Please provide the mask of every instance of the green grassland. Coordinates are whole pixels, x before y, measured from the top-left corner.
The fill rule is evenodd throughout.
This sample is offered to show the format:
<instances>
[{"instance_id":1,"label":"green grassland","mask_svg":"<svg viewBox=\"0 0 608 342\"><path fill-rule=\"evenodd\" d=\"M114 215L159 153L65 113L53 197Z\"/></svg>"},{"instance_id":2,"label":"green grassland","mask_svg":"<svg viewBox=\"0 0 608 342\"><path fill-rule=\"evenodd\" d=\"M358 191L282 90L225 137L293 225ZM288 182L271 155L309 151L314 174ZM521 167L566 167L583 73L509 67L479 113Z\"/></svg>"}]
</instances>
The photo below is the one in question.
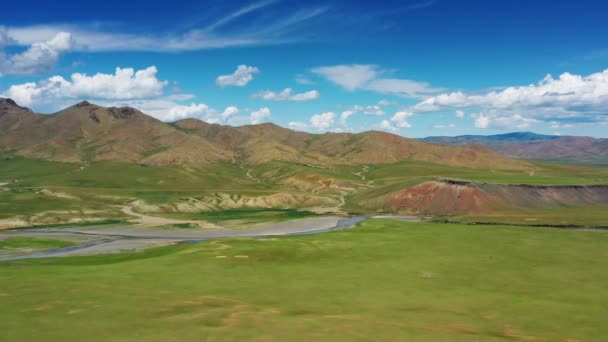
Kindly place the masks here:
<instances>
[{"instance_id":1,"label":"green grassland","mask_svg":"<svg viewBox=\"0 0 608 342\"><path fill-rule=\"evenodd\" d=\"M468 223L484 223L516 225L551 226L578 227L585 227L608 228L608 205L604 204L589 206L559 207L549 208L521 208L517 212L511 211L507 211L490 215L478 216L455 216L439 219L440 221L445 220L449 222Z\"/></svg>"},{"instance_id":2,"label":"green grassland","mask_svg":"<svg viewBox=\"0 0 608 342\"><path fill-rule=\"evenodd\" d=\"M0 219L19 217L28 219L36 215L37 219L32 224L53 224L62 222L62 218L75 218L87 216L97 220L124 220L129 218L120 211L120 207L137 200L153 205L183 202L191 198L201 198L219 193L254 196L261 196L282 193L331 197L335 203L344 199L341 210L352 213L372 213L391 210L384 207L384 199L390 194L425 181L447 178L496 183L554 185L608 184L608 168L542 163L534 163L535 172L521 171L483 170L409 161L386 165L354 165L320 166L283 162L272 162L256 165L247 165L224 163L206 166L177 166L157 167L111 162L95 162L88 164L76 164L14 158L0 161L0 182L9 182L0 193ZM209 213L162 212L158 215L184 218L217 220L223 213ZM287 215L264 214L260 208L251 208L262 218L281 219ZM55 197L40 193L42 188L61 194ZM293 203L288 207L277 207L273 209L291 209L302 208ZM255 215L248 215L247 220L256 221ZM219 210L234 209L228 206Z\"/></svg>"},{"instance_id":3,"label":"green grassland","mask_svg":"<svg viewBox=\"0 0 608 342\"><path fill-rule=\"evenodd\" d=\"M352 229L316 235L267 239L233 239L157 248L138 253L0 262L0 331L5 341L108 341L284 340L289 341L507 341L603 341L608 334L605 318L608 314L608 275L605 271L605 261L608 257L608 234L601 232L495 226L471 226L372 220Z\"/></svg>"},{"instance_id":4,"label":"green grassland","mask_svg":"<svg viewBox=\"0 0 608 342\"><path fill-rule=\"evenodd\" d=\"M8 238L0 241L0 250L5 249L20 249L24 248L31 249L45 249L66 247L74 245L75 243L68 241L53 239L32 238L18 237Z\"/></svg>"},{"instance_id":5,"label":"green grassland","mask_svg":"<svg viewBox=\"0 0 608 342\"><path fill-rule=\"evenodd\" d=\"M72 210L79 209L78 203L66 199L54 198L42 195L30 190L18 190L0 192L0 218L9 218L13 216L20 215L42 212L50 210Z\"/></svg>"},{"instance_id":6,"label":"green grassland","mask_svg":"<svg viewBox=\"0 0 608 342\"><path fill-rule=\"evenodd\" d=\"M566 164L571 165L591 166L602 167L608 167L608 158L604 157L590 157L588 158L569 158L547 159L541 159L533 160L531 161L546 163Z\"/></svg>"},{"instance_id":7,"label":"green grassland","mask_svg":"<svg viewBox=\"0 0 608 342\"><path fill-rule=\"evenodd\" d=\"M401 162L396 164L382 165L377 165L370 167L369 177L379 182L387 183L420 177L439 177L460 179L479 182L510 184L555 185L579 185L608 184L608 168L540 163L532 163L536 170L532 173L519 171L487 170L448 166L419 162Z\"/></svg>"}]
</instances>

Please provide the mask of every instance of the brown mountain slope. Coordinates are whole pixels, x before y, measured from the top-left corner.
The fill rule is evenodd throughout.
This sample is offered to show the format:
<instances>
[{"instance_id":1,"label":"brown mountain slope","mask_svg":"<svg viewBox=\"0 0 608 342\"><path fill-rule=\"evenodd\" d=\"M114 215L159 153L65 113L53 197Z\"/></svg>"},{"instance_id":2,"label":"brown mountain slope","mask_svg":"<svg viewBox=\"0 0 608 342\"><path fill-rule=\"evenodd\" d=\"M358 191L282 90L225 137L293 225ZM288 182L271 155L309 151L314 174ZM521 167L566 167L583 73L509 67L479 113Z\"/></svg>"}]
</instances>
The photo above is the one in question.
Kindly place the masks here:
<instances>
[{"instance_id":1,"label":"brown mountain slope","mask_svg":"<svg viewBox=\"0 0 608 342\"><path fill-rule=\"evenodd\" d=\"M510 144L504 143L489 147L493 148L502 153L521 158L535 158L539 159L548 158L560 158L569 157L573 158L584 157L608 157L608 140L604 139L597 139L590 137L583 137L567 136L551 140L545 140Z\"/></svg>"},{"instance_id":2,"label":"brown mountain slope","mask_svg":"<svg viewBox=\"0 0 608 342\"><path fill-rule=\"evenodd\" d=\"M570 206L589 205L608 203L608 186L604 185L588 186L552 186L530 185L516 185L481 183L443 180L426 182L393 194L386 199L387 206L397 208L407 208L435 214L487 214L500 212L506 210L515 210L541 208L565 208Z\"/></svg>"},{"instance_id":3,"label":"brown mountain slope","mask_svg":"<svg viewBox=\"0 0 608 342\"><path fill-rule=\"evenodd\" d=\"M433 142L453 146L460 146L468 144L479 144L503 154L514 157L529 159L566 159L587 161L599 160L608 157L608 139L599 139L591 137L581 136L566 136L544 135L528 132L515 132L503 134L486 136L474 135L470 135L451 137L439 136L441 137L430 137L418 140L425 142Z\"/></svg>"},{"instance_id":4,"label":"brown mountain slope","mask_svg":"<svg viewBox=\"0 0 608 342\"><path fill-rule=\"evenodd\" d=\"M16 130L29 127L37 122L45 117L42 115L33 113L29 108L18 106L13 100L9 99L0 98L0 134L5 131ZM17 142L15 144L10 144L14 146Z\"/></svg>"},{"instance_id":5,"label":"brown mountain slope","mask_svg":"<svg viewBox=\"0 0 608 342\"><path fill-rule=\"evenodd\" d=\"M318 150L325 154L331 155L351 163L365 164L366 163L373 164L392 163L408 159L442 164L454 166L462 166L474 168L499 169L526 169L529 165L506 157L483 147L476 145L461 147L448 147L437 144L422 143L413 139L404 138L393 134L375 131L370 131L357 134L325 134L311 142L310 147Z\"/></svg>"},{"instance_id":6,"label":"brown mountain slope","mask_svg":"<svg viewBox=\"0 0 608 342\"><path fill-rule=\"evenodd\" d=\"M129 107L116 108L114 107L106 108L83 102L51 115L37 115L35 120L29 118L30 114L23 112L15 115L23 117L19 120L30 124L0 126L0 143L7 149L14 149L23 157L60 161L77 162L89 159L96 160L110 160L130 162L138 162L158 165L171 164L182 162L208 163L231 158L231 153L220 149L199 137L185 133ZM8 112L16 112L14 108Z\"/></svg>"},{"instance_id":7,"label":"brown mountain slope","mask_svg":"<svg viewBox=\"0 0 608 342\"><path fill-rule=\"evenodd\" d=\"M235 127L207 123L194 119L189 119L167 124L129 107L103 107L83 102L51 115L34 114L29 109L20 107L11 100L2 100L0 107L0 150L9 150L26 157L62 161L107 160L161 165L189 163L194 164L208 164L220 161L242 162L256 164L277 160L319 165L344 164L371 164L392 163L404 160L416 160L456 166L491 169L526 169L531 166L524 162L511 159L480 146L449 147L437 144L429 144L387 133L373 131L356 134L346 133L313 134L293 131L270 123Z\"/></svg>"},{"instance_id":8,"label":"brown mountain slope","mask_svg":"<svg viewBox=\"0 0 608 342\"><path fill-rule=\"evenodd\" d=\"M305 142L312 136L306 133L294 131L269 123L236 127L214 124L209 124L196 119L187 119L174 123L177 127L200 136L212 143L236 152L239 158L249 163L257 164L275 160L315 164L337 164L340 160L326 156L305 146Z\"/></svg>"},{"instance_id":9,"label":"brown mountain slope","mask_svg":"<svg viewBox=\"0 0 608 342\"><path fill-rule=\"evenodd\" d=\"M195 119L189 119L176 122L176 126L203 137L212 143L238 150L248 163L260 163L272 160L293 161L314 164L379 164L399 162L407 159L465 167L495 169L527 169L529 164L508 158L479 145L449 147L438 144L425 143L384 132L372 131L355 134L347 133L336 133L314 134L293 131L273 124L264 124L235 127L204 123Z\"/></svg>"}]
</instances>

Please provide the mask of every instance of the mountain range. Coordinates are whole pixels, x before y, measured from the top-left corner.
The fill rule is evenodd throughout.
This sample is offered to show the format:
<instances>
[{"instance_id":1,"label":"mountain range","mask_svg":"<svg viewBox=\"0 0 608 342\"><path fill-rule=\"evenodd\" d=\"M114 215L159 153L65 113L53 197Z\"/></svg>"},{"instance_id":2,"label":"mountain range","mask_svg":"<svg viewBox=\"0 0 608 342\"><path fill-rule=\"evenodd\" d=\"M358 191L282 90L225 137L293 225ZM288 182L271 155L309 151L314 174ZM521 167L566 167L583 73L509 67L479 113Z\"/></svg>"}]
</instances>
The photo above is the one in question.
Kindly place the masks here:
<instances>
[{"instance_id":1,"label":"mountain range","mask_svg":"<svg viewBox=\"0 0 608 342\"><path fill-rule=\"evenodd\" d=\"M516 132L506 134L482 136L483 135L466 135L451 137L443 136L429 137L418 140L424 142L435 143L452 146L458 146L470 144L477 144L482 145L500 153L517 158L530 159L557 159L587 161L591 162L596 161L608 160L608 139L599 139L591 137L578 136L541 135L530 132Z\"/></svg>"},{"instance_id":2,"label":"mountain range","mask_svg":"<svg viewBox=\"0 0 608 342\"><path fill-rule=\"evenodd\" d=\"M509 158L478 144L458 146L446 146L442 144L423 142L384 132L370 131L355 134L349 133L334 133L314 134L295 131L269 123L236 127L208 123L195 119L187 119L167 124L130 107L103 107L84 101L53 114L38 114L27 108L20 106L11 99L0 99L0 152L29 158L68 162L103 161L117 161L152 165L209 164L223 162L258 164L270 161L286 161L317 165L344 164L381 164L409 160L486 169L526 169L530 167L526 162Z\"/></svg>"}]
</instances>

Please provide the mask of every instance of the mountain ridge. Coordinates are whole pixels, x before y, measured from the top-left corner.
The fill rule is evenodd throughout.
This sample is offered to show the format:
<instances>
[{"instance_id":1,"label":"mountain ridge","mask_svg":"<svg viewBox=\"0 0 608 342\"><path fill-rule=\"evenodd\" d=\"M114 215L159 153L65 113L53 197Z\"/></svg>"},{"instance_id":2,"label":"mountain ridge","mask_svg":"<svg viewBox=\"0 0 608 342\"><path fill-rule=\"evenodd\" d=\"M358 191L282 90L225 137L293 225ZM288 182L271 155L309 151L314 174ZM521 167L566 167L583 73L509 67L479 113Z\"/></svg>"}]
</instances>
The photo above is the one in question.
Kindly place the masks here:
<instances>
[{"instance_id":1,"label":"mountain ridge","mask_svg":"<svg viewBox=\"0 0 608 342\"><path fill-rule=\"evenodd\" d=\"M459 146L474 143L480 144L495 151L515 158L532 159L545 159L602 160L608 157L608 139L595 138L584 136L571 136L543 135L530 132L514 132L505 134L484 136L482 135L466 135L450 137L442 136L430 137L419 139L419 141L437 143L443 144L447 146Z\"/></svg>"},{"instance_id":2,"label":"mountain ridge","mask_svg":"<svg viewBox=\"0 0 608 342\"><path fill-rule=\"evenodd\" d=\"M223 161L256 164L272 161L285 161L321 165L350 164L384 164L407 160L413 160L476 168L499 169L527 169L531 166L524 162L511 159L478 145L448 147L438 144L430 144L384 132L372 131L357 133L333 133L315 134L295 131L270 123L232 127L227 125L212 124L196 119L186 119L166 124L132 107L104 107L83 101L52 114L37 114L9 99L3 99L0 108L0 151L9 152L29 158L71 162L81 162L91 160L121 161L151 165L209 164Z\"/></svg>"}]
</instances>

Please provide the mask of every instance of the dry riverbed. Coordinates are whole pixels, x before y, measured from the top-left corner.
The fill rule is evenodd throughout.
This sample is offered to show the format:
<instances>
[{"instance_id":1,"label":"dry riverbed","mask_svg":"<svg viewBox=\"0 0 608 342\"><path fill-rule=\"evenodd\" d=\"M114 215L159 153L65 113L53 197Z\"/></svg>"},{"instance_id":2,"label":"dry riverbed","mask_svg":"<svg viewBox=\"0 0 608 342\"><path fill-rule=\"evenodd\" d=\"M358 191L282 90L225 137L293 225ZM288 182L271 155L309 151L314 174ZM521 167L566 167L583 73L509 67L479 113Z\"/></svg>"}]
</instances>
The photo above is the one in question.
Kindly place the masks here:
<instances>
[{"instance_id":1,"label":"dry riverbed","mask_svg":"<svg viewBox=\"0 0 608 342\"><path fill-rule=\"evenodd\" d=\"M87 255L139 250L144 248L188 241L194 242L224 238L243 237L260 237L311 234L349 228L368 218L364 216L346 218L334 216L301 219L283 222L262 224L240 229L209 228L195 229L186 229L155 227L143 227L136 225L90 226L80 227L76 224L72 227L11 230L0 232L0 240L13 237L30 238L52 238L79 242L73 246L42 251L29 251L31 253L15 251L8 252L0 250L0 261L28 258L59 257L77 255ZM392 217L390 218L404 219L404 217Z\"/></svg>"}]
</instances>

